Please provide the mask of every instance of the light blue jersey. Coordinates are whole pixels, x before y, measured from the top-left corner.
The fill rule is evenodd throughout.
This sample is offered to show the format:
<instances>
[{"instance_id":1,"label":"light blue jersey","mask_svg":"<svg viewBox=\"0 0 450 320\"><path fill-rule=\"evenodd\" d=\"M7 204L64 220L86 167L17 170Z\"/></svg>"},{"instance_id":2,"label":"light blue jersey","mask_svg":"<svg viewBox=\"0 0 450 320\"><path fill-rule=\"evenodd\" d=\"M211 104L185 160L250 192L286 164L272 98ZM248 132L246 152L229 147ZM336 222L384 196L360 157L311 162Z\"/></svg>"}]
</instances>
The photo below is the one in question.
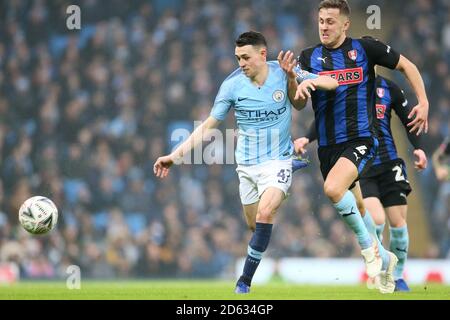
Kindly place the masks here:
<instances>
[{"instance_id":1,"label":"light blue jersey","mask_svg":"<svg viewBox=\"0 0 450 320\"><path fill-rule=\"evenodd\" d=\"M220 121L224 120L229 110L233 106L238 129L238 139L235 154L237 164L244 165L252 165L262 163L269 160L282 160L290 158L294 149L290 134L291 116L291 105L287 93L288 86L286 73L282 70L277 61L268 61L269 72L266 80L262 87L256 86L239 68L230 74L222 84L211 112L211 116Z\"/></svg>"}]
</instances>

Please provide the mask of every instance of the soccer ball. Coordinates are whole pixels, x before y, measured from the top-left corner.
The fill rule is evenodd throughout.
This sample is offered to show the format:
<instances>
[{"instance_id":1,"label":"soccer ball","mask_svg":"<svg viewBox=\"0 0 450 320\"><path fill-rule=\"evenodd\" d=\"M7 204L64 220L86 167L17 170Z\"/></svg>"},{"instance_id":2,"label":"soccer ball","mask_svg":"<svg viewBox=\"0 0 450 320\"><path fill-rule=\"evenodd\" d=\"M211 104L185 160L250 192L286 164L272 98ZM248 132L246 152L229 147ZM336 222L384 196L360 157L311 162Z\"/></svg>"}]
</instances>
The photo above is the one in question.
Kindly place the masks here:
<instances>
[{"instance_id":1,"label":"soccer ball","mask_svg":"<svg viewBox=\"0 0 450 320\"><path fill-rule=\"evenodd\" d=\"M27 231L32 234L45 234L52 230L57 223L58 215L58 210L54 203L49 199L43 196L35 196L26 200L22 205L19 210L19 221L23 228Z\"/></svg>"}]
</instances>

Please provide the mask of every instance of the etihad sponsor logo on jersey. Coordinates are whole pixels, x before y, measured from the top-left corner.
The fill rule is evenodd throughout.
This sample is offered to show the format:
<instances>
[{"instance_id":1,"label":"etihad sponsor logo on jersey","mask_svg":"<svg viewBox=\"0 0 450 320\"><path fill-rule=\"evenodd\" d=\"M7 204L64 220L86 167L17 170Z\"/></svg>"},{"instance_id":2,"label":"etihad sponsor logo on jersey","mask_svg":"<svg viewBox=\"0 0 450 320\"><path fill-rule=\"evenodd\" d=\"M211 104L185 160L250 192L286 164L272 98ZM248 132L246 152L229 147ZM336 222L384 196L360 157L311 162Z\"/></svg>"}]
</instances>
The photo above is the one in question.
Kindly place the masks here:
<instances>
[{"instance_id":1,"label":"etihad sponsor logo on jersey","mask_svg":"<svg viewBox=\"0 0 450 320\"><path fill-rule=\"evenodd\" d=\"M278 119L279 116L286 112L287 108L288 107L284 106L275 110L239 110L239 113L244 117L248 118L252 118L258 121L262 121L273 120Z\"/></svg>"},{"instance_id":2,"label":"etihad sponsor logo on jersey","mask_svg":"<svg viewBox=\"0 0 450 320\"><path fill-rule=\"evenodd\" d=\"M377 119L383 119L385 118L386 106L387 105L380 104L376 104L376 111Z\"/></svg>"},{"instance_id":3,"label":"etihad sponsor logo on jersey","mask_svg":"<svg viewBox=\"0 0 450 320\"><path fill-rule=\"evenodd\" d=\"M352 68L336 70L328 71L324 71L317 73L320 75L326 75L330 76L338 81L339 85L342 85L355 84L363 82L363 70L362 66L357 68Z\"/></svg>"}]
</instances>

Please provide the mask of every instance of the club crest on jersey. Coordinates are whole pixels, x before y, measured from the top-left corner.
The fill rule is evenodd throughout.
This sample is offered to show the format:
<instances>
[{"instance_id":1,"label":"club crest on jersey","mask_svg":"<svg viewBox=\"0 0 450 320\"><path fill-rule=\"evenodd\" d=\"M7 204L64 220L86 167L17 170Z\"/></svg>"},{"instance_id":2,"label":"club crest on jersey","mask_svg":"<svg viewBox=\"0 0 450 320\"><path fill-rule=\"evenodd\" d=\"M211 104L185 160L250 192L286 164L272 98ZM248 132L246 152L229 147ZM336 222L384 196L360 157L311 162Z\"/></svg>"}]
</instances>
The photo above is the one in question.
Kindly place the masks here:
<instances>
[{"instance_id":1,"label":"club crest on jersey","mask_svg":"<svg viewBox=\"0 0 450 320\"><path fill-rule=\"evenodd\" d=\"M377 89L376 91L379 98L383 98L385 93L385 89L383 88L377 88Z\"/></svg>"},{"instance_id":2,"label":"club crest on jersey","mask_svg":"<svg viewBox=\"0 0 450 320\"><path fill-rule=\"evenodd\" d=\"M349 51L348 52L348 56L351 60L356 61L357 57L357 50L351 50Z\"/></svg>"},{"instance_id":3,"label":"club crest on jersey","mask_svg":"<svg viewBox=\"0 0 450 320\"><path fill-rule=\"evenodd\" d=\"M387 105L377 104L376 105L376 113L377 119L383 119L385 118L386 106Z\"/></svg>"},{"instance_id":4,"label":"club crest on jersey","mask_svg":"<svg viewBox=\"0 0 450 320\"><path fill-rule=\"evenodd\" d=\"M276 102L280 102L284 100L285 95L283 91L281 90L278 90L274 91L274 92L272 96L274 101Z\"/></svg>"}]
</instances>

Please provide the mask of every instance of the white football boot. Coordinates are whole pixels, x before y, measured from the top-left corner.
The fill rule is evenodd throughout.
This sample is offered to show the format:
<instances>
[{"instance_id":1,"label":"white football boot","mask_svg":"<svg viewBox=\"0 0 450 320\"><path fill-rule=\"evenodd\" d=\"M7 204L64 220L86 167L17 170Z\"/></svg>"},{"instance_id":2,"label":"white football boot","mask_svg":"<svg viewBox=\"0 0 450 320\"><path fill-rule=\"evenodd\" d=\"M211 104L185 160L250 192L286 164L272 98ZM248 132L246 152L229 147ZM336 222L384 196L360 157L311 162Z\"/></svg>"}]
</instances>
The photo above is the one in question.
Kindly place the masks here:
<instances>
[{"instance_id":1,"label":"white football boot","mask_svg":"<svg viewBox=\"0 0 450 320\"><path fill-rule=\"evenodd\" d=\"M373 278L368 277L367 282L366 280L366 285L368 289L372 290L373 289L379 289L380 285L380 275L377 275L379 276L377 276ZM381 274L383 272L379 273Z\"/></svg>"},{"instance_id":2,"label":"white football boot","mask_svg":"<svg viewBox=\"0 0 450 320\"><path fill-rule=\"evenodd\" d=\"M389 264L385 272L380 273L380 282L379 291L384 294L387 293L393 293L395 289L395 282L393 274L395 266L397 265L398 259L395 254L389 251L387 251L389 255L390 259Z\"/></svg>"},{"instance_id":3,"label":"white football boot","mask_svg":"<svg viewBox=\"0 0 450 320\"><path fill-rule=\"evenodd\" d=\"M373 238L373 242L371 246L361 251L361 253L364 259L366 266L366 272L369 278L373 278L379 275L381 271L382 267L382 259L380 255L379 256L378 245L377 240Z\"/></svg>"}]
</instances>

